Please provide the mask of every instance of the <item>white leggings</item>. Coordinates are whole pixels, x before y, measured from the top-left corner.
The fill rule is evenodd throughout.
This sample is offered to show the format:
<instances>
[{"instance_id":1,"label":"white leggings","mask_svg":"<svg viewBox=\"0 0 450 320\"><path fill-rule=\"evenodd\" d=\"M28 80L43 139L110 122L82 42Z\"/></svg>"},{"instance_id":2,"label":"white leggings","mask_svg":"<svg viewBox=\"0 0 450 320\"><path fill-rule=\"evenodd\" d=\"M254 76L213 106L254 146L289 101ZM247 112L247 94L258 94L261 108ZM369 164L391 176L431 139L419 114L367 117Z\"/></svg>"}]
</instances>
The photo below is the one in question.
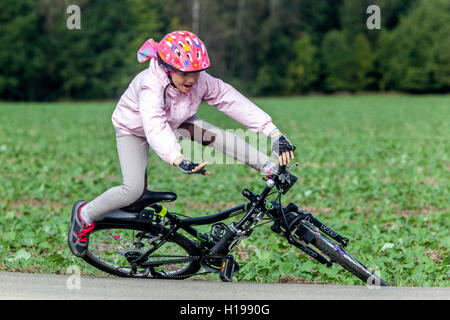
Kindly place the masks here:
<instances>
[{"instance_id":1,"label":"white leggings","mask_svg":"<svg viewBox=\"0 0 450 320\"><path fill-rule=\"evenodd\" d=\"M111 188L93 200L88 203L85 207L87 215L94 221L106 213L129 205L139 199L143 194L147 187L147 181L146 170L148 158L149 146L145 137L141 137L130 134L125 134L117 132L116 135L118 153L123 179L122 185ZM182 140L186 139L192 140L205 146L212 147L233 158L239 162L246 164L257 170L262 172L265 166L271 165L268 156L259 151L240 138L233 134L216 127L194 115L183 123L175 132L178 138Z\"/></svg>"}]
</instances>

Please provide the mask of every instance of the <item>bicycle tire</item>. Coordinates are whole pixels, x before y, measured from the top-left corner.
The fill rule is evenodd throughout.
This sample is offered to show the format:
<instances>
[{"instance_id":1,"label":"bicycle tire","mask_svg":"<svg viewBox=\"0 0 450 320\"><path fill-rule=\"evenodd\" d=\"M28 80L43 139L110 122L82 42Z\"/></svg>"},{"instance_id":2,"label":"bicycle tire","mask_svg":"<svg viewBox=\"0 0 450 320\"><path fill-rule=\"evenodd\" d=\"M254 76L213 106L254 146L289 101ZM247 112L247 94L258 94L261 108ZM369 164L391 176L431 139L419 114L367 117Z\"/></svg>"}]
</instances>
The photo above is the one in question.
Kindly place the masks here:
<instances>
[{"instance_id":1,"label":"bicycle tire","mask_svg":"<svg viewBox=\"0 0 450 320\"><path fill-rule=\"evenodd\" d=\"M149 268L139 268L143 271L132 270L129 260L137 257L148 249L136 248L136 237L140 232L144 232L146 236L151 236L156 237L160 234L167 235L168 230L157 224L153 224L150 226L128 226L124 225L110 226L92 231L89 236L89 243L87 251L83 259L88 263L96 268L113 275L121 277L157 279L185 279L197 273L201 267L198 258L201 254L195 243L179 233L175 233L169 237L166 243L149 256L148 261L154 257L159 258L164 257L168 260L159 260L161 265L158 267L169 267L168 271L156 271ZM173 253L177 253L177 258L184 257L178 261L186 260L182 268L178 270L169 270L175 266L174 261L178 260L173 258ZM169 251L169 255L164 255L164 250ZM129 254L134 254L136 257L130 258ZM131 246L124 249L126 243ZM106 250L100 250L103 246ZM179 256L180 253L184 255Z\"/></svg>"},{"instance_id":2,"label":"bicycle tire","mask_svg":"<svg viewBox=\"0 0 450 320\"><path fill-rule=\"evenodd\" d=\"M338 264L368 285L379 286L389 286L386 282L377 275L372 272L355 258L350 255L347 251L336 244L318 232L311 231L314 233L314 237L310 243L319 250L329 258L333 262Z\"/></svg>"}]
</instances>

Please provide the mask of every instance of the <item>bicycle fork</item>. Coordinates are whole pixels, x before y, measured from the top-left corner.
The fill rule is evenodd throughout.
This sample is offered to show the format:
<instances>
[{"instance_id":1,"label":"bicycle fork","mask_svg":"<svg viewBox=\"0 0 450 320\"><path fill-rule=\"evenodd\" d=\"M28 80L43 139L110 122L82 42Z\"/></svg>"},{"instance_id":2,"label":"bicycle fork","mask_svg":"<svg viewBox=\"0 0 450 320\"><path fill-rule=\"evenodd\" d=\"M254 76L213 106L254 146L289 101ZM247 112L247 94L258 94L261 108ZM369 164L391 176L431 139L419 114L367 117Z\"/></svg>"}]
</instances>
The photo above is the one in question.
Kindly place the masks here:
<instances>
[{"instance_id":1,"label":"bicycle fork","mask_svg":"<svg viewBox=\"0 0 450 320\"><path fill-rule=\"evenodd\" d=\"M279 224L275 223L271 228L274 232L282 235L287 239L289 243L295 246L311 257L318 261L318 262L327 266L331 268L332 262L307 245L317 236L320 236L320 232L316 232L306 227L303 222L304 221L310 222L312 226L323 232L344 246L348 245L349 239L343 237L329 227L318 220L312 215L303 211L293 203L291 203L285 208L288 213L296 212L298 216L292 219L288 225L286 225L286 233L281 229Z\"/></svg>"},{"instance_id":2,"label":"bicycle fork","mask_svg":"<svg viewBox=\"0 0 450 320\"><path fill-rule=\"evenodd\" d=\"M301 218L310 222L317 228L329 236L333 239L340 243L345 247L349 242L348 238L343 237L331 228L321 222L312 215L312 214L304 212L304 211L294 204L290 203L286 208L288 212L295 212L300 215Z\"/></svg>"},{"instance_id":3,"label":"bicycle fork","mask_svg":"<svg viewBox=\"0 0 450 320\"><path fill-rule=\"evenodd\" d=\"M312 241L315 236L313 232L305 227L301 222L300 224L292 230L289 231L289 236L286 237L289 243L295 246L308 255L316 260L320 263L325 265L330 268L332 265L331 261L330 261L322 255L307 245Z\"/></svg>"}]
</instances>

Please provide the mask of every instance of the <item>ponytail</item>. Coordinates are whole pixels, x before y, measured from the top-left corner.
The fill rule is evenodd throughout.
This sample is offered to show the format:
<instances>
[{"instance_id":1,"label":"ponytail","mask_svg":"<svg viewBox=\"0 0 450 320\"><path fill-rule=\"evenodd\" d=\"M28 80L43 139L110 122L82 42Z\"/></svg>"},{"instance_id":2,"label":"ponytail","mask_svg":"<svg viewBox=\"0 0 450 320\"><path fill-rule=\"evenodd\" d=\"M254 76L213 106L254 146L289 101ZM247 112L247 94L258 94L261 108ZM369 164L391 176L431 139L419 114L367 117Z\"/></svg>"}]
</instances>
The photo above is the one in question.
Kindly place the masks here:
<instances>
[{"instance_id":1,"label":"ponytail","mask_svg":"<svg viewBox=\"0 0 450 320\"><path fill-rule=\"evenodd\" d=\"M137 54L137 60L141 63L145 62L151 59L157 59L158 55L157 53L158 47L158 43L156 42L152 39L148 39L141 47L138 51Z\"/></svg>"}]
</instances>

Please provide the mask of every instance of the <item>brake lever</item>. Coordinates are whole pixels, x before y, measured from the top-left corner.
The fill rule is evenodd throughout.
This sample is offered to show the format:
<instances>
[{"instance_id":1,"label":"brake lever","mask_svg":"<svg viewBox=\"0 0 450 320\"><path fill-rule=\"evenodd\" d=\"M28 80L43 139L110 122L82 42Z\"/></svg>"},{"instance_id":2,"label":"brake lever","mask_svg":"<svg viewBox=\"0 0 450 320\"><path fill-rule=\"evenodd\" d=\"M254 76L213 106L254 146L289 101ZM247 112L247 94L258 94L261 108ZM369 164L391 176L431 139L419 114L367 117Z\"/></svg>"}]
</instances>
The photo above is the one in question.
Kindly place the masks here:
<instances>
[{"instance_id":1,"label":"brake lever","mask_svg":"<svg viewBox=\"0 0 450 320\"><path fill-rule=\"evenodd\" d=\"M288 173L287 178L290 184L290 181L291 183L290 178L291 172L293 171L294 167L298 166L299 164L297 161L291 165L288 170Z\"/></svg>"},{"instance_id":2,"label":"brake lever","mask_svg":"<svg viewBox=\"0 0 450 320\"><path fill-rule=\"evenodd\" d=\"M291 173L295 167L299 165L299 164L297 161L291 165L288 169L286 169L286 165L282 166L284 168L280 170L280 165L264 178L266 181L269 176L274 175L278 177L282 182L286 181L287 178L290 183L290 177Z\"/></svg>"},{"instance_id":3,"label":"brake lever","mask_svg":"<svg viewBox=\"0 0 450 320\"><path fill-rule=\"evenodd\" d=\"M294 167L298 166L298 162L294 162L286 171L286 167L283 173L279 173L278 176L282 183L288 182L290 185L291 181L291 172L293 171Z\"/></svg>"}]
</instances>

